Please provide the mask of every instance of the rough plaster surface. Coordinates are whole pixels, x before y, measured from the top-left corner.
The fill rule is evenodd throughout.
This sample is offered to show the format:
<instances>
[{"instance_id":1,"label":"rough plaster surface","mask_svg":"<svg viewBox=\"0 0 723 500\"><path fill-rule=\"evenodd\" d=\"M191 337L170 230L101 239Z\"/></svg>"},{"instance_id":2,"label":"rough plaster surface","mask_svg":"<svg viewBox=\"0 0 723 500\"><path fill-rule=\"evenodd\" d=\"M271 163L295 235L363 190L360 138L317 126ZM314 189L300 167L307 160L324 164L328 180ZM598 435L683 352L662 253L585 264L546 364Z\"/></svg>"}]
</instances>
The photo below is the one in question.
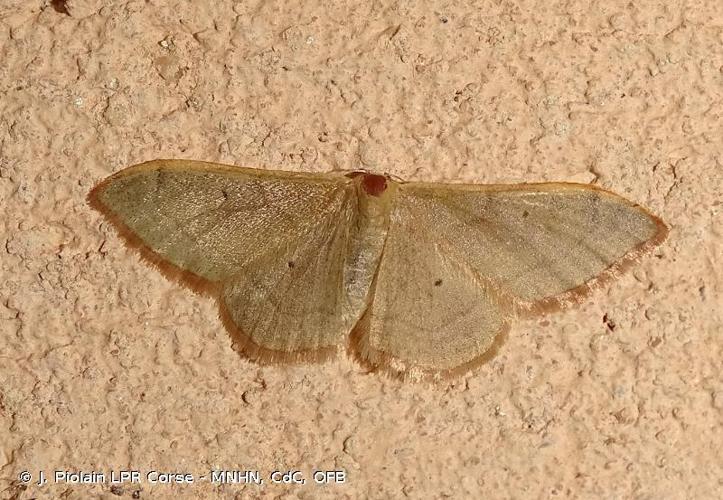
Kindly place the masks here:
<instances>
[{"instance_id":1,"label":"rough plaster surface","mask_svg":"<svg viewBox=\"0 0 723 500\"><path fill-rule=\"evenodd\" d=\"M198 1L0 0L0 498L481 498L720 498L723 482L720 454L723 414L722 348L723 6L718 0L627 2L474 1L374 2ZM368 374L346 357L318 366L260 367L237 357L210 301L168 282L124 248L114 231L86 205L85 196L94 183L125 166L160 157L188 158L251 166L308 171L363 167L411 179L475 182L572 181L597 183L649 207L672 227L668 241L630 273L577 309L515 325L499 355L486 365L451 383L435 386L405 384ZM20 484L19 472L134 469L203 474L212 469L258 469L266 484L118 485ZM312 469L344 469L348 477L345 485L316 486L309 476ZM309 480L305 486L269 484L269 472L300 468Z\"/></svg>"}]
</instances>

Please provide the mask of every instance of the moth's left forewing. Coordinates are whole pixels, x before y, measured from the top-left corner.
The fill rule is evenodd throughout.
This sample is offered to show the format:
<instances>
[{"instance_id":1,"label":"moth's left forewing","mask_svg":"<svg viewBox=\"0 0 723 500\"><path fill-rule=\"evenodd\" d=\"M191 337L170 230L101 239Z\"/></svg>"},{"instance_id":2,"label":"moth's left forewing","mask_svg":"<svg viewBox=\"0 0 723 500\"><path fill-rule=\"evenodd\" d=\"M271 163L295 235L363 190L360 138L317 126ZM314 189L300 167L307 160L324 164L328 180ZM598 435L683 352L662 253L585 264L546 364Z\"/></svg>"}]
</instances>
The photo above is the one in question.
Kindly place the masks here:
<instances>
[{"instance_id":1,"label":"moth's left forewing","mask_svg":"<svg viewBox=\"0 0 723 500\"><path fill-rule=\"evenodd\" d=\"M329 357L342 345L353 325L344 296L344 265L349 231L355 220L357 207L356 192L349 178L336 173L316 174L261 170L184 160L155 160L127 168L101 182L89 195L89 201L116 227L127 244L170 278L218 298L222 318L238 350L261 361L286 361L317 360Z\"/></svg>"}]
</instances>

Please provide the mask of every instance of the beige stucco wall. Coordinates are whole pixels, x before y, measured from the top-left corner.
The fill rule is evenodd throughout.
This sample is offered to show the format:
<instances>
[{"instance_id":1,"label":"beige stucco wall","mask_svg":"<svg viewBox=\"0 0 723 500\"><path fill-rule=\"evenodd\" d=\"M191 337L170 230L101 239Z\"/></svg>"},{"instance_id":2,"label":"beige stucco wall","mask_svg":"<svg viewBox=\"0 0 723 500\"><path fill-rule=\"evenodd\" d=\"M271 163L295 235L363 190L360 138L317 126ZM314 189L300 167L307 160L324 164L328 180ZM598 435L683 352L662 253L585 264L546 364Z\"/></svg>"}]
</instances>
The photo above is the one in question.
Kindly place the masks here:
<instances>
[{"instance_id":1,"label":"beige stucco wall","mask_svg":"<svg viewBox=\"0 0 723 500\"><path fill-rule=\"evenodd\" d=\"M720 1L574 2L525 1L425 2L246 1L0 1L0 498L9 498L233 498L471 498L714 498L723 489L720 452L723 405L722 357L723 11ZM469 182L571 181L593 183L634 200L661 216L671 228L669 240L630 272L577 309L515 324L497 358L459 379L442 385L406 384L368 373L347 357L316 366L258 367L235 354L211 301L170 283L125 248L111 227L86 205L85 195L96 182L127 165L163 157L196 159L263 168L314 171L367 168L415 180ZM115 471L141 470L141 484L52 484L52 470ZM265 485L216 485L198 478L214 469L259 470ZM194 485L153 485L144 476L150 470L195 474ZM306 485L272 485L268 474L275 470L304 470ZM310 473L317 469L346 471L344 485L315 486ZM20 484L19 472L48 475L46 486Z\"/></svg>"}]
</instances>

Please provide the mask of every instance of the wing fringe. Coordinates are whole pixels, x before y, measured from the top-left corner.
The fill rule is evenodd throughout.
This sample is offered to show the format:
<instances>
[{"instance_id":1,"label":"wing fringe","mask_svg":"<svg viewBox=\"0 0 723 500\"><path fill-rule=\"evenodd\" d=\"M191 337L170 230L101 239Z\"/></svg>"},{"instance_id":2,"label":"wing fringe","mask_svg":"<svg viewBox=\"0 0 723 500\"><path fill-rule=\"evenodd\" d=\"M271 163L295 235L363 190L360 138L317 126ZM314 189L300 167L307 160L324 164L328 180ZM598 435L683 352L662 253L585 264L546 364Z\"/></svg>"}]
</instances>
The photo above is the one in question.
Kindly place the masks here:
<instances>
[{"instance_id":1,"label":"wing fringe","mask_svg":"<svg viewBox=\"0 0 723 500\"><path fill-rule=\"evenodd\" d=\"M501 328L495 335L493 342L487 350L464 363L453 368L439 370L421 367L409 364L396 357L373 348L369 345L368 340L370 317L367 310L350 334L348 353L352 357L370 373L378 373L395 380L420 382L441 383L457 378L481 366L496 356L501 348L506 342L510 328L509 322L504 322Z\"/></svg>"}]
</instances>

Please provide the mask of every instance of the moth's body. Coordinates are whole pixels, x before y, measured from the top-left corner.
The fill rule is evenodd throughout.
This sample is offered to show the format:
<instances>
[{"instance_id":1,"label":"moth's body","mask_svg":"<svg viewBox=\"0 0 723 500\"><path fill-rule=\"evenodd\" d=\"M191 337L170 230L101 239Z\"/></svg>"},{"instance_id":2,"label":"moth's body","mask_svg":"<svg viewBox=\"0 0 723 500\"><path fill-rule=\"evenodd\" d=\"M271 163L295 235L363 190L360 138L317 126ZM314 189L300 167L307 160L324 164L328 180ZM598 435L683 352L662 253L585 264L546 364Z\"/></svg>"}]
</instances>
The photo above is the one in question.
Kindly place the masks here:
<instances>
[{"instance_id":1,"label":"moth's body","mask_svg":"<svg viewBox=\"0 0 723 500\"><path fill-rule=\"evenodd\" d=\"M354 187L353 194L357 208L355 221L349 226L348 248L344 264L344 289L348 304L344 312L344 322L351 328L360 319L360 314L368 300L369 291L382 253L388 229L391 204L397 188L397 184L383 176L361 172L356 172L347 175Z\"/></svg>"},{"instance_id":2,"label":"moth's body","mask_svg":"<svg viewBox=\"0 0 723 500\"><path fill-rule=\"evenodd\" d=\"M407 183L366 172L315 174L257 170L191 161L159 160L127 168L103 181L91 192L90 201L114 223L129 244L171 277L218 298L222 318L239 351L258 360L310 360L326 358L347 344L362 361L411 377L457 373L482 361L495 352L514 312L542 312L580 301L590 290L663 240L667 231L662 221L636 205L604 190L576 184L462 185Z\"/></svg>"}]
</instances>

